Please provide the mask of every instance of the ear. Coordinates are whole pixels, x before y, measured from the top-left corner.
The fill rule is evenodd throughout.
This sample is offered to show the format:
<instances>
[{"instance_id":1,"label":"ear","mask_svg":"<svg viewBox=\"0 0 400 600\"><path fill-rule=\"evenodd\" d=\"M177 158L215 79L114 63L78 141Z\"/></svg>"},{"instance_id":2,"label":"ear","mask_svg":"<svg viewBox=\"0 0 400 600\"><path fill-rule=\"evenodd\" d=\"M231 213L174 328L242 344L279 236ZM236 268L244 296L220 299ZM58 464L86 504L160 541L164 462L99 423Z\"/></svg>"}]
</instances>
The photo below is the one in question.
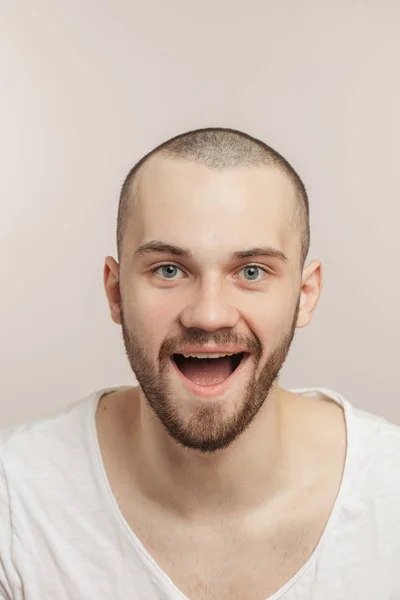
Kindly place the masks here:
<instances>
[{"instance_id":1,"label":"ear","mask_svg":"<svg viewBox=\"0 0 400 600\"><path fill-rule=\"evenodd\" d=\"M118 264L113 257L107 256L105 260L104 273L104 278L103 276L105 290L109 305L112 320L117 324L121 325L121 298L119 280L119 268Z\"/></svg>"},{"instance_id":2,"label":"ear","mask_svg":"<svg viewBox=\"0 0 400 600\"><path fill-rule=\"evenodd\" d=\"M301 328L306 326L310 323L314 311L321 295L323 285L322 268L321 263L317 260L313 260L303 269L301 290L300 297L300 302L299 313L296 327Z\"/></svg>"}]
</instances>

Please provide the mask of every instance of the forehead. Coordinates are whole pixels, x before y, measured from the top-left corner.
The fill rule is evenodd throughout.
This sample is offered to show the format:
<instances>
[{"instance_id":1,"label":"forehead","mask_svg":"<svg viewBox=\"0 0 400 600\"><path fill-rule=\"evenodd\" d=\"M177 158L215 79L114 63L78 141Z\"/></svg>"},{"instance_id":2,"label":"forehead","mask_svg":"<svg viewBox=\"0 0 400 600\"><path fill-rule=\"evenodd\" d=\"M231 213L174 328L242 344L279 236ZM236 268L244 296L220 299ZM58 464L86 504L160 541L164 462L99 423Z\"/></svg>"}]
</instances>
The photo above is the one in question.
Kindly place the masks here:
<instances>
[{"instance_id":1,"label":"forehead","mask_svg":"<svg viewBox=\"0 0 400 600\"><path fill-rule=\"evenodd\" d=\"M295 199L295 190L288 176L276 167L270 166L213 169L196 162L155 156L147 161L138 174L133 188L134 204L134 216L128 228L128 236L136 246L154 239L197 249L204 252L221 252L257 244L266 243L288 254L293 244L293 215Z\"/></svg>"}]
</instances>

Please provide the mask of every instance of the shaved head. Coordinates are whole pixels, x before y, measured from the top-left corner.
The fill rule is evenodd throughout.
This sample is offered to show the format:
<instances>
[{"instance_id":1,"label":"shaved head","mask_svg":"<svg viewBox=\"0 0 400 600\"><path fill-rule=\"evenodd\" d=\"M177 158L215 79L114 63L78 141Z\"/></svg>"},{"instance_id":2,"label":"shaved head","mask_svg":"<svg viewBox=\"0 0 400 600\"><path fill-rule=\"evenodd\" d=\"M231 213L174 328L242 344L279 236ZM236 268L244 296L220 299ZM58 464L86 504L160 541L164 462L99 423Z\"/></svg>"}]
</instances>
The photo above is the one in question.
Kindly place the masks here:
<instances>
[{"instance_id":1,"label":"shaved head","mask_svg":"<svg viewBox=\"0 0 400 600\"><path fill-rule=\"evenodd\" d=\"M305 266L309 243L309 214L306 190L298 175L283 157L261 141L232 129L210 128L188 132L170 139L147 154L131 169L122 187L118 215L118 265L112 257L107 257L105 281L114 321L121 325L126 354L139 385L144 419L148 419L150 431L166 434L183 447L202 452L215 452L229 446L248 428L279 391L278 378L297 328L307 326L320 290L320 267L317 260ZM197 351L209 352L210 348L230 356L197 357Z\"/></svg>"},{"instance_id":2,"label":"shaved head","mask_svg":"<svg viewBox=\"0 0 400 600\"><path fill-rule=\"evenodd\" d=\"M134 201L134 185L137 174L143 165L152 157L156 155L196 162L216 170L239 168L251 168L263 166L272 166L282 171L289 179L293 186L295 199L293 211L292 225L299 232L301 245L301 268L304 265L310 245L309 204L305 186L296 172L283 156L263 142L240 131L222 128L207 128L187 132L170 139L153 149L134 165L128 174L123 184L120 196L117 223L117 242L118 258L121 263L124 236L131 214Z\"/></svg>"}]
</instances>

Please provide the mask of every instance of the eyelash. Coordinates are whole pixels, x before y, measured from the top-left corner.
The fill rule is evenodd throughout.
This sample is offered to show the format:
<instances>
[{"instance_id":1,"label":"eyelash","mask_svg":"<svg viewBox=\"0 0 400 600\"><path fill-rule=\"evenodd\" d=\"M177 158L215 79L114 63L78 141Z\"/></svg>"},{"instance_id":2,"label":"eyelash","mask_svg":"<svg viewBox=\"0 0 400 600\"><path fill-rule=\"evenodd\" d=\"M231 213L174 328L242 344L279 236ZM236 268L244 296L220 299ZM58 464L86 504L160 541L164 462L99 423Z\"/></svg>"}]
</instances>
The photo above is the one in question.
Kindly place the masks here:
<instances>
[{"instance_id":1,"label":"eyelash","mask_svg":"<svg viewBox=\"0 0 400 600\"><path fill-rule=\"evenodd\" d=\"M151 270L151 274L156 274L157 271L163 267L172 266L178 269L184 271L181 268L173 263L164 263L160 265ZM260 265L250 263L243 266L240 270L242 270L248 267L255 267L259 269L265 273L266 275L270 275L272 273L264 267L258 266ZM164 281L168 281L169 279L161 277ZM262 280L258 281L254 281L253 283L258 283ZM175 279L170 279L170 281L172 281ZM249 280L247 280L251 283L253 282Z\"/></svg>"}]
</instances>

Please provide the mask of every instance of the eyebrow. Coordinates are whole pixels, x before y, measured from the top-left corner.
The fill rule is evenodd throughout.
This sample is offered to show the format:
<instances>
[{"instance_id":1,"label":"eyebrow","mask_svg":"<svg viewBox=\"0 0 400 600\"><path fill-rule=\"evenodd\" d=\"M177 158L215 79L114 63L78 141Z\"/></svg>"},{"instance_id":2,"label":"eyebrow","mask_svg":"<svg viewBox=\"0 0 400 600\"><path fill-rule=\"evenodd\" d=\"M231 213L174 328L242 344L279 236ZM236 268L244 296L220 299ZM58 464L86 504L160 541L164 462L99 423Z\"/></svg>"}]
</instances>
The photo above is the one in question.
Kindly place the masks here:
<instances>
[{"instance_id":1,"label":"eyebrow","mask_svg":"<svg viewBox=\"0 0 400 600\"><path fill-rule=\"evenodd\" d=\"M143 244L135 251L134 256L140 256L154 252L167 254L192 259L193 255L189 249L162 242L163 241L150 241ZM255 256L265 256L271 258L277 259L285 263L288 262L288 258L281 250L268 246L261 246L233 252L230 256L230 260L234 260L252 257Z\"/></svg>"}]
</instances>

